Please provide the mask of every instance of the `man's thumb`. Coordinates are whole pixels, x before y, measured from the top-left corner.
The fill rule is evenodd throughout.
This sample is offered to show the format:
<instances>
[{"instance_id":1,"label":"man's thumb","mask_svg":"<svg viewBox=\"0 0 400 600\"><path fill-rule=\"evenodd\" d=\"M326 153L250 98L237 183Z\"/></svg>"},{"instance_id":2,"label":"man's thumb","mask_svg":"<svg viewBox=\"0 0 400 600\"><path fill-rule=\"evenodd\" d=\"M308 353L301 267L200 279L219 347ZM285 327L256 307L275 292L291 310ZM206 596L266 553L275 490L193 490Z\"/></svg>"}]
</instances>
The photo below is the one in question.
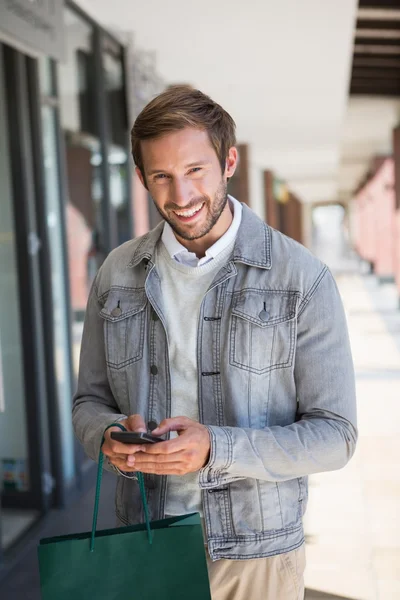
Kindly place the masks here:
<instances>
[{"instance_id":1,"label":"man's thumb","mask_svg":"<svg viewBox=\"0 0 400 600\"><path fill-rule=\"evenodd\" d=\"M183 430L187 427L187 419L184 417L173 417L175 418L170 418L163 420L157 428L152 431L153 434L157 436L163 435L171 431L177 431L178 433Z\"/></svg>"},{"instance_id":2,"label":"man's thumb","mask_svg":"<svg viewBox=\"0 0 400 600\"><path fill-rule=\"evenodd\" d=\"M147 429L143 418L139 415L132 415L128 417L127 425L127 429L131 431L137 432L141 432L146 433Z\"/></svg>"}]
</instances>

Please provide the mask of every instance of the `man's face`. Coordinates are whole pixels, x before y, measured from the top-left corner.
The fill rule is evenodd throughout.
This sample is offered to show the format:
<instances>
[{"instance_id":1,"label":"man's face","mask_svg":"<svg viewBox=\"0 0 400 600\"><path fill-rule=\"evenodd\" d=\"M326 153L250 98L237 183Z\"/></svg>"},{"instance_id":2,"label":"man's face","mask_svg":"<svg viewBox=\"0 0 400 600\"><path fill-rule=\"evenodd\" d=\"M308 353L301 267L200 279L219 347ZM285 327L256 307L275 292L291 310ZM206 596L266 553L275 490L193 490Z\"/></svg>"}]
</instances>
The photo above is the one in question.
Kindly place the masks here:
<instances>
[{"instance_id":1,"label":"man's face","mask_svg":"<svg viewBox=\"0 0 400 600\"><path fill-rule=\"evenodd\" d=\"M178 236L184 240L198 240L213 231L218 239L218 226L222 224L224 211L227 207L227 178L232 175L236 167L237 153L235 148L231 148L224 173L221 172L221 166L216 153L209 139L207 132L192 128L187 128L158 138L142 141L141 146L145 177L148 189L162 218L166 220ZM142 174L138 171L139 176L143 182ZM221 230L221 235L225 232Z\"/></svg>"}]
</instances>

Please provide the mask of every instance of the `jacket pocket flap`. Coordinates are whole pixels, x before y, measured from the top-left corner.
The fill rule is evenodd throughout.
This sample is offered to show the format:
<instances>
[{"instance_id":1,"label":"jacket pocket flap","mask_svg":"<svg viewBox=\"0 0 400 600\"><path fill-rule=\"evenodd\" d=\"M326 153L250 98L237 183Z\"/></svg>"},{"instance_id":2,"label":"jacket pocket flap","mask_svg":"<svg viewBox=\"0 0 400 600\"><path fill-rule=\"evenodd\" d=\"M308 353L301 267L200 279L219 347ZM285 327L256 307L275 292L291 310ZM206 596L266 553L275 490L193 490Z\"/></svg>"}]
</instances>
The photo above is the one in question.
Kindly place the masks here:
<instances>
[{"instance_id":1,"label":"jacket pocket flap","mask_svg":"<svg viewBox=\"0 0 400 600\"><path fill-rule=\"evenodd\" d=\"M109 292L103 308L100 312L100 316L108 321L117 322L142 311L145 307L147 303L147 298L144 289L111 288Z\"/></svg>"},{"instance_id":2,"label":"jacket pocket flap","mask_svg":"<svg viewBox=\"0 0 400 600\"><path fill-rule=\"evenodd\" d=\"M233 302L232 314L243 319L245 319L263 328L273 326L283 322L290 321L296 317L296 304L297 294L294 292L281 292L265 290L244 290L237 295Z\"/></svg>"}]
</instances>

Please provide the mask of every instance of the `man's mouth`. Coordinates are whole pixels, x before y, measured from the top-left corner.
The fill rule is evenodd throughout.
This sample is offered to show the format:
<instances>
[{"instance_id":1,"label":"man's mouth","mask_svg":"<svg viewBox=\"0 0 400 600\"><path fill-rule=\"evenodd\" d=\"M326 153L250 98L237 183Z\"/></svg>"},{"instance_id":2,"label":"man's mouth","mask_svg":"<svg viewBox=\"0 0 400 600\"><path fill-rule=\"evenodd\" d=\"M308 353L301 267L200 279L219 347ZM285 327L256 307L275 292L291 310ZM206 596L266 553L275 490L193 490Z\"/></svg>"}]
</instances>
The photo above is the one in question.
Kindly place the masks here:
<instances>
[{"instance_id":1,"label":"man's mouth","mask_svg":"<svg viewBox=\"0 0 400 600\"><path fill-rule=\"evenodd\" d=\"M204 206L206 202L202 202L202 203L192 208L187 210L173 211L176 216L181 220L187 221L194 218L194 217L198 215Z\"/></svg>"}]
</instances>

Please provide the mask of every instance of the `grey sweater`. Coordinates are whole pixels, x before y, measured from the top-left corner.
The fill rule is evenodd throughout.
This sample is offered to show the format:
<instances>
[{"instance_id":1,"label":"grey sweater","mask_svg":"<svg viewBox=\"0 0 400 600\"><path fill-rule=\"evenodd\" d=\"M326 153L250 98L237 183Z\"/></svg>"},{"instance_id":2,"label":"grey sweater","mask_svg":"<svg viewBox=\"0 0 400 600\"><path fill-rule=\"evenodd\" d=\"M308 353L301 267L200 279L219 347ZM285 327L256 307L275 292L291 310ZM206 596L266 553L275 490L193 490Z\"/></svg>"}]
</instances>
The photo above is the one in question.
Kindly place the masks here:
<instances>
[{"instance_id":1,"label":"grey sweater","mask_svg":"<svg viewBox=\"0 0 400 600\"><path fill-rule=\"evenodd\" d=\"M171 378L171 416L185 416L199 422L197 359L197 335L200 306L204 296L218 271L228 260L233 250L235 239L230 244L210 262L198 267L191 267L178 263L171 257L162 241L158 245L156 251L156 265L160 278L166 319ZM169 516L185 514L198 511L202 515L201 493L198 481L198 473L191 473L184 476L169 476L165 514ZM172 433L171 438L178 434Z\"/></svg>"}]
</instances>

